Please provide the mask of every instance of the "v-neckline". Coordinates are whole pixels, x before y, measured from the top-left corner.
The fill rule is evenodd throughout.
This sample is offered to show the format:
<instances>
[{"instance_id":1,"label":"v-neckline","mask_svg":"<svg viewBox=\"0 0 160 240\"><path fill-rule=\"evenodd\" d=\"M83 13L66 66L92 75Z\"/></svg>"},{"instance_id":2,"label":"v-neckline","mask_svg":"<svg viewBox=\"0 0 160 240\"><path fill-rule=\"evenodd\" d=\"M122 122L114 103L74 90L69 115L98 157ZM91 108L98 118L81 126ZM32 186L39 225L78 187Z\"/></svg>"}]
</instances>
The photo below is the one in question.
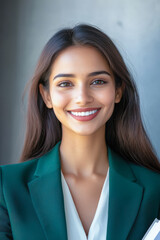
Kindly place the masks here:
<instances>
[{"instance_id":1,"label":"v-neckline","mask_svg":"<svg viewBox=\"0 0 160 240\"><path fill-rule=\"evenodd\" d=\"M107 182L109 179L109 167L104 181L100 195L97 206L93 219L89 228L88 234L87 236L85 231L79 215L77 209L73 200L73 198L68 185L66 180L61 170L61 175L67 191L68 192L71 203L74 209L74 211L76 215L78 221L84 234L86 238L86 239L83 240L89 240L89 237L93 227L94 227L94 223L98 217L98 216L100 213L101 207L103 200L103 195L105 198L104 193L105 187L107 183Z\"/></svg>"}]
</instances>

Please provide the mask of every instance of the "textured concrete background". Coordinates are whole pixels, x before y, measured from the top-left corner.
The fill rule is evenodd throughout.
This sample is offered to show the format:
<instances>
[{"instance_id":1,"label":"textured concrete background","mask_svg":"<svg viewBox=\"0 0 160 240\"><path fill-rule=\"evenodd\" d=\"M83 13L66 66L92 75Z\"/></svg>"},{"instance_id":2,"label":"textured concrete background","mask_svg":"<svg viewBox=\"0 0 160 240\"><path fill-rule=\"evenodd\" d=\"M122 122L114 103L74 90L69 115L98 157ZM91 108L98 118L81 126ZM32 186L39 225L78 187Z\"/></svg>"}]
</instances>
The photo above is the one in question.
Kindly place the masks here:
<instances>
[{"instance_id":1,"label":"textured concrete background","mask_svg":"<svg viewBox=\"0 0 160 240\"><path fill-rule=\"evenodd\" d=\"M26 112L25 100L23 105L22 100L22 96L24 88L27 82L32 76L37 60L44 45L53 34L62 27L71 27L78 23L87 23L98 26L112 38L122 54L136 81L139 91L141 102L142 113L145 125L149 135L160 159L160 142L159 138L160 134L160 109L159 105L160 101L160 0L136 0L132 1L124 0L85 0L81 1L71 0L13 0L0 0L0 47L1 65L0 82L0 102L1 106L0 129L0 164L16 163L19 159L23 143Z\"/></svg>"}]
</instances>

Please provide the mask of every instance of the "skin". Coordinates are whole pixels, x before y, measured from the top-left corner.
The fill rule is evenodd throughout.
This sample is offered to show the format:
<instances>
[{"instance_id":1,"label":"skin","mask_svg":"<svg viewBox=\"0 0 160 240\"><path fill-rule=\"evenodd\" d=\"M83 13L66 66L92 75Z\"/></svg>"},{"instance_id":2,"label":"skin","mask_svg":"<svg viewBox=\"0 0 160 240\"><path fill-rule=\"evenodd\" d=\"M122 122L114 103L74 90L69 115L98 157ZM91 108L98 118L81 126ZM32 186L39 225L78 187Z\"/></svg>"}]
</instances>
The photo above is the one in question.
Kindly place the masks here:
<instances>
[{"instance_id":1,"label":"skin","mask_svg":"<svg viewBox=\"0 0 160 240\"><path fill-rule=\"evenodd\" d=\"M60 147L61 168L68 185L78 213L87 236L96 211L103 184L109 167L107 153L107 149L105 141L105 124L111 116L113 112L115 104L120 102L122 95L122 88L115 88L115 82L113 74L104 56L96 49L90 46L71 46L61 52L53 63L50 77L49 78L49 90L45 89L41 83L39 86L40 92L45 103L48 108L53 108L55 114L61 123L62 125L62 141ZM73 118L68 111L82 108L101 108L97 116L89 121L80 121ZM94 76L89 76L89 74L99 71L105 71L109 74L98 74ZM72 74L75 76L65 77L58 77L59 74Z\"/></svg>"}]
</instances>

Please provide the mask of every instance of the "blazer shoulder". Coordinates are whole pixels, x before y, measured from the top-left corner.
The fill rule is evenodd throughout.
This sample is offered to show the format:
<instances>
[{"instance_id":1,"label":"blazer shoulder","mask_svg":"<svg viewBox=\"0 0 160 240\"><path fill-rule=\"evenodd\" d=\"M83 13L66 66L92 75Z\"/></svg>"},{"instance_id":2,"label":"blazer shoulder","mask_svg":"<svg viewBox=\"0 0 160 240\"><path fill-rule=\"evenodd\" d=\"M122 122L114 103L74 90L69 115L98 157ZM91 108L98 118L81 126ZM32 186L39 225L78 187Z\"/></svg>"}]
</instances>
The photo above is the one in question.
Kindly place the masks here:
<instances>
[{"instance_id":1,"label":"blazer shoulder","mask_svg":"<svg viewBox=\"0 0 160 240\"><path fill-rule=\"evenodd\" d=\"M21 182L25 183L33 180L35 177L42 176L57 170L58 169L60 169L59 147L60 142L58 142L52 149L43 155L37 158L32 159L21 163L6 165L0 167L0 171L2 171L2 175L3 179L15 182Z\"/></svg>"},{"instance_id":2,"label":"blazer shoulder","mask_svg":"<svg viewBox=\"0 0 160 240\"><path fill-rule=\"evenodd\" d=\"M129 163L130 166L134 174L137 179L137 183L138 182L147 187L153 188L154 190L154 188L158 190L160 194L160 173L154 171L147 168L143 166L138 165L133 163Z\"/></svg>"},{"instance_id":3,"label":"blazer shoulder","mask_svg":"<svg viewBox=\"0 0 160 240\"><path fill-rule=\"evenodd\" d=\"M30 160L21 163L17 163L6 165L4 165L0 166L0 173L5 180L8 179L11 181L13 180L14 181L17 179L23 178L24 179L31 179L35 171L37 164L39 160L38 158Z\"/></svg>"}]
</instances>

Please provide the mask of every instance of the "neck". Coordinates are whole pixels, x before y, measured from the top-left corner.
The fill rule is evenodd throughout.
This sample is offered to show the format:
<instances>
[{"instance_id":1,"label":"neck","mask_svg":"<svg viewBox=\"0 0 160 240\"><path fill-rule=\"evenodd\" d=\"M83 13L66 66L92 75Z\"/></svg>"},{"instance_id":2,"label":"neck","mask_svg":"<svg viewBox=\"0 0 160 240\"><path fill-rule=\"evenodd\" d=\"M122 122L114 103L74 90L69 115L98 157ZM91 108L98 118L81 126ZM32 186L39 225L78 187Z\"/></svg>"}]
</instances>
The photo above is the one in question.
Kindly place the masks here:
<instances>
[{"instance_id":1,"label":"neck","mask_svg":"<svg viewBox=\"0 0 160 240\"><path fill-rule=\"evenodd\" d=\"M103 128L102 130L98 132L88 136L83 136L75 134L74 133L69 135L63 132L62 137L62 139L60 147L60 152L61 164L62 172L65 174L73 174L77 176L90 176L95 174L106 175L106 173L108 169L108 164L107 149L105 139L105 132Z\"/></svg>"}]
</instances>

